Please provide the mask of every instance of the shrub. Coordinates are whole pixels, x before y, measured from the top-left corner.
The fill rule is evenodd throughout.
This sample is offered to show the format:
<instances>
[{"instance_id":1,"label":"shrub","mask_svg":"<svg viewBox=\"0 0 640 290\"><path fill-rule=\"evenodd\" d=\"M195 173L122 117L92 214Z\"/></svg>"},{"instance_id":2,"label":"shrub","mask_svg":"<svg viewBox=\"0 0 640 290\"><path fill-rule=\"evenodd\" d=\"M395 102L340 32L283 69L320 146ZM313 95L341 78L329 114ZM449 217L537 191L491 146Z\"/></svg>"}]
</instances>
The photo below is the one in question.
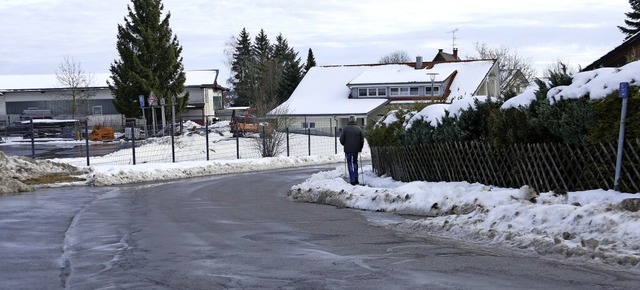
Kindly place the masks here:
<instances>
[{"instance_id":1,"label":"shrub","mask_svg":"<svg viewBox=\"0 0 640 290\"><path fill-rule=\"evenodd\" d=\"M458 125L462 133L460 140L467 141L489 141L490 129L489 124L492 112L499 110L502 102L498 101L494 101L488 99L484 102L475 101L475 108L469 108L461 112L458 117Z\"/></svg>"},{"instance_id":2,"label":"shrub","mask_svg":"<svg viewBox=\"0 0 640 290\"><path fill-rule=\"evenodd\" d=\"M404 129L403 125L405 121L405 116L407 115L407 111L402 109L389 112L388 114L394 114L398 121L390 123L390 124L371 122L367 125L365 136L370 146L374 147L387 146L395 146L402 145L401 139L404 133Z\"/></svg>"},{"instance_id":3,"label":"shrub","mask_svg":"<svg viewBox=\"0 0 640 290\"><path fill-rule=\"evenodd\" d=\"M413 122L410 128L405 130L402 142L405 145L417 145L427 143L434 143L433 136L435 129L436 128L429 123L421 119Z\"/></svg>"},{"instance_id":4,"label":"shrub","mask_svg":"<svg viewBox=\"0 0 640 290\"><path fill-rule=\"evenodd\" d=\"M622 102L618 97L618 91L616 91L600 100L592 100L591 103L595 120L594 124L589 131L588 136L588 140L593 143L605 142L618 140ZM625 138L630 139L640 138L640 95L638 87L630 87L630 94L628 102L625 126Z\"/></svg>"}]
</instances>

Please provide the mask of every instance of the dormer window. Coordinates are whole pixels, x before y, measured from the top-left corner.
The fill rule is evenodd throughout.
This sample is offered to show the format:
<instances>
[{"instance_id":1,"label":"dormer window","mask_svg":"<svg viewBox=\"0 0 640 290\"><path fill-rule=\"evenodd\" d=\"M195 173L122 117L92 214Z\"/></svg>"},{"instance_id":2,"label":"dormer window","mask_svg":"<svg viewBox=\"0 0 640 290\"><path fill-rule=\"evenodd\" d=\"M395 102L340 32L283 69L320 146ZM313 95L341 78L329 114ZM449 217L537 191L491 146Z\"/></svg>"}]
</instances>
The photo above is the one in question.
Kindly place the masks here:
<instances>
[{"instance_id":1,"label":"dormer window","mask_svg":"<svg viewBox=\"0 0 640 290\"><path fill-rule=\"evenodd\" d=\"M417 87L391 87L390 90L390 96L418 96L419 94L419 88Z\"/></svg>"},{"instance_id":2,"label":"dormer window","mask_svg":"<svg viewBox=\"0 0 640 290\"><path fill-rule=\"evenodd\" d=\"M361 97L382 97L386 96L386 88L361 88L359 89L358 90L358 96Z\"/></svg>"},{"instance_id":3,"label":"dormer window","mask_svg":"<svg viewBox=\"0 0 640 290\"><path fill-rule=\"evenodd\" d=\"M438 95L439 93L439 88L438 86L434 86L433 89L434 95ZM426 87L425 88L428 96L429 94L430 96L432 89L432 88L428 86Z\"/></svg>"}]
</instances>

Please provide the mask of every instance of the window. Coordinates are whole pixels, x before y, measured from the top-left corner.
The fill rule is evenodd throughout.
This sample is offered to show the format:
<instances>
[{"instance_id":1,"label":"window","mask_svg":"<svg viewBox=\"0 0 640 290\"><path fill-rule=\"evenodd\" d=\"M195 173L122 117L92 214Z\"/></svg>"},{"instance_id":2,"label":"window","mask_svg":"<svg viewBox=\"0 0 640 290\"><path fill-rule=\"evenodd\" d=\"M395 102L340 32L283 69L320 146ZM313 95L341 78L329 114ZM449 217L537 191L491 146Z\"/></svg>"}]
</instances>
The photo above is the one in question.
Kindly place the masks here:
<instances>
[{"instance_id":1,"label":"window","mask_svg":"<svg viewBox=\"0 0 640 290\"><path fill-rule=\"evenodd\" d=\"M308 122L303 122L302 125L303 128L315 128L315 122L311 122L307 123Z\"/></svg>"},{"instance_id":2,"label":"window","mask_svg":"<svg viewBox=\"0 0 640 290\"><path fill-rule=\"evenodd\" d=\"M358 96L361 97L371 97L382 96L386 96L386 88L359 88L358 91Z\"/></svg>"},{"instance_id":3,"label":"window","mask_svg":"<svg viewBox=\"0 0 640 290\"><path fill-rule=\"evenodd\" d=\"M390 95L393 96L418 96L419 92L419 91L418 87L394 87L390 88Z\"/></svg>"},{"instance_id":4,"label":"window","mask_svg":"<svg viewBox=\"0 0 640 290\"><path fill-rule=\"evenodd\" d=\"M439 89L439 87L438 86L434 86L433 89L433 93L434 95L438 95L440 94ZM426 93L427 95L431 95L431 88L432 87L428 86L426 88Z\"/></svg>"},{"instance_id":5,"label":"window","mask_svg":"<svg viewBox=\"0 0 640 290\"><path fill-rule=\"evenodd\" d=\"M102 115L102 106L92 106L92 109L93 115Z\"/></svg>"},{"instance_id":6,"label":"window","mask_svg":"<svg viewBox=\"0 0 640 290\"><path fill-rule=\"evenodd\" d=\"M213 100L214 109L218 110L219 109L223 109L222 101L222 97L220 96L215 96L214 95Z\"/></svg>"}]
</instances>

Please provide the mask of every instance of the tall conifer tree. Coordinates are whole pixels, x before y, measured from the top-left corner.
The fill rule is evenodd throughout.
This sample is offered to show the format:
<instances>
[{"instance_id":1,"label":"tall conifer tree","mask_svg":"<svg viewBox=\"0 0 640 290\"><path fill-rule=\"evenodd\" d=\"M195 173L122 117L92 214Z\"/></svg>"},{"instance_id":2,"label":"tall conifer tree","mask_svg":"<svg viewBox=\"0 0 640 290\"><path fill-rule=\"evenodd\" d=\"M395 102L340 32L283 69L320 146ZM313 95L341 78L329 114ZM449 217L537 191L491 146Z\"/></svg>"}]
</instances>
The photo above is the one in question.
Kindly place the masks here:
<instances>
[{"instance_id":1,"label":"tall conifer tree","mask_svg":"<svg viewBox=\"0 0 640 290\"><path fill-rule=\"evenodd\" d=\"M230 61L232 74L231 82L238 97L234 100L234 105L247 106L253 106L257 115L267 112L289 97L304 75L303 68L297 53L290 47L286 38L279 34L272 44L263 29L257 34L252 43L249 35L244 28L239 36L235 38L234 52Z\"/></svg>"},{"instance_id":2,"label":"tall conifer tree","mask_svg":"<svg viewBox=\"0 0 640 290\"><path fill-rule=\"evenodd\" d=\"M311 48L309 48L307 58L304 69L304 73L306 74L311 68L312 67L316 66L316 61L313 52Z\"/></svg>"},{"instance_id":3,"label":"tall conifer tree","mask_svg":"<svg viewBox=\"0 0 640 290\"><path fill-rule=\"evenodd\" d=\"M250 105L250 97L252 93L254 85L253 82L252 71L255 66L255 62L252 56L252 45L249 33L248 33L244 27L240 34L237 38L232 60L231 67L232 75L231 82L238 97L235 101L234 105Z\"/></svg>"},{"instance_id":4,"label":"tall conifer tree","mask_svg":"<svg viewBox=\"0 0 640 290\"><path fill-rule=\"evenodd\" d=\"M301 81L303 77L303 71L300 58L298 57L298 53L290 50L291 57L284 63L283 75L278 95L279 99L279 104L287 100Z\"/></svg>"},{"instance_id":5,"label":"tall conifer tree","mask_svg":"<svg viewBox=\"0 0 640 290\"><path fill-rule=\"evenodd\" d=\"M618 27L623 34L625 34L625 40L627 40L640 31L640 0L629 0L630 6L631 4L632 11L624 14L628 17L624 21L627 27L619 26Z\"/></svg>"},{"instance_id":6,"label":"tall conifer tree","mask_svg":"<svg viewBox=\"0 0 640 290\"><path fill-rule=\"evenodd\" d=\"M276 38L276 42L274 45L274 58L277 62L281 72L279 79L279 84L276 95L277 103L281 103L286 101L299 83L302 77L302 67L300 64L300 59L297 52L296 52L288 45L288 41L281 34Z\"/></svg>"},{"instance_id":7,"label":"tall conifer tree","mask_svg":"<svg viewBox=\"0 0 640 290\"><path fill-rule=\"evenodd\" d=\"M253 55L258 63L263 63L272 58L273 54L273 47L270 42L266 34L262 28L257 36L256 36L252 48Z\"/></svg>"},{"instance_id":8,"label":"tall conifer tree","mask_svg":"<svg viewBox=\"0 0 640 290\"><path fill-rule=\"evenodd\" d=\"M177 96L177 112L184 110L188 101L188 92L184 94L184 84L186 79L181 55L182 49L177 38L172 32L169 24L170 12L162 19L162 11L164 7L161 0L131 0L131 5L127 5L128 11L124 25L118 25L117 48L120 58L115 60L110 68L112 81L108 81L109 88L114 96L113 102L116 109L127 117L138 117L142 115L138 102L138 96L143 95L146 99L152 91L159 98L164 98L166 103L170 104L172 96Z\"/></svg>"}]
</instances>

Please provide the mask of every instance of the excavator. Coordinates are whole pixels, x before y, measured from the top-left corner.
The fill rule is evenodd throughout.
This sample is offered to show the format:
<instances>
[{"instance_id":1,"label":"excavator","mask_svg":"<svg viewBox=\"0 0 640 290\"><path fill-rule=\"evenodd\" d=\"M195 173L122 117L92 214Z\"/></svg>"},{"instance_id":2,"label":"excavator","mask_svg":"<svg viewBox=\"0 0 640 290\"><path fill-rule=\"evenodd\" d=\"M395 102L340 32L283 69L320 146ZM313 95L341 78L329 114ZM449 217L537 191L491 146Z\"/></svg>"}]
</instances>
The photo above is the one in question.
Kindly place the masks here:
<instances>
[{"instance_id":1,"label":"excavator","mask_svg":"<svg viewBox=\"0 0 640 290\"><path fill-rule=\"evenodd\" d=\"M232 112L230 126L230 131L235 138L239 136L244 137L249 133L253 133L262 134L263 128L266 130L273 130L267 122L260 122L257 117L251 114L253 108L249 108L244 112L242 116L236 116L236 112L234 109Z\"/></svg>"}]
</instances>

